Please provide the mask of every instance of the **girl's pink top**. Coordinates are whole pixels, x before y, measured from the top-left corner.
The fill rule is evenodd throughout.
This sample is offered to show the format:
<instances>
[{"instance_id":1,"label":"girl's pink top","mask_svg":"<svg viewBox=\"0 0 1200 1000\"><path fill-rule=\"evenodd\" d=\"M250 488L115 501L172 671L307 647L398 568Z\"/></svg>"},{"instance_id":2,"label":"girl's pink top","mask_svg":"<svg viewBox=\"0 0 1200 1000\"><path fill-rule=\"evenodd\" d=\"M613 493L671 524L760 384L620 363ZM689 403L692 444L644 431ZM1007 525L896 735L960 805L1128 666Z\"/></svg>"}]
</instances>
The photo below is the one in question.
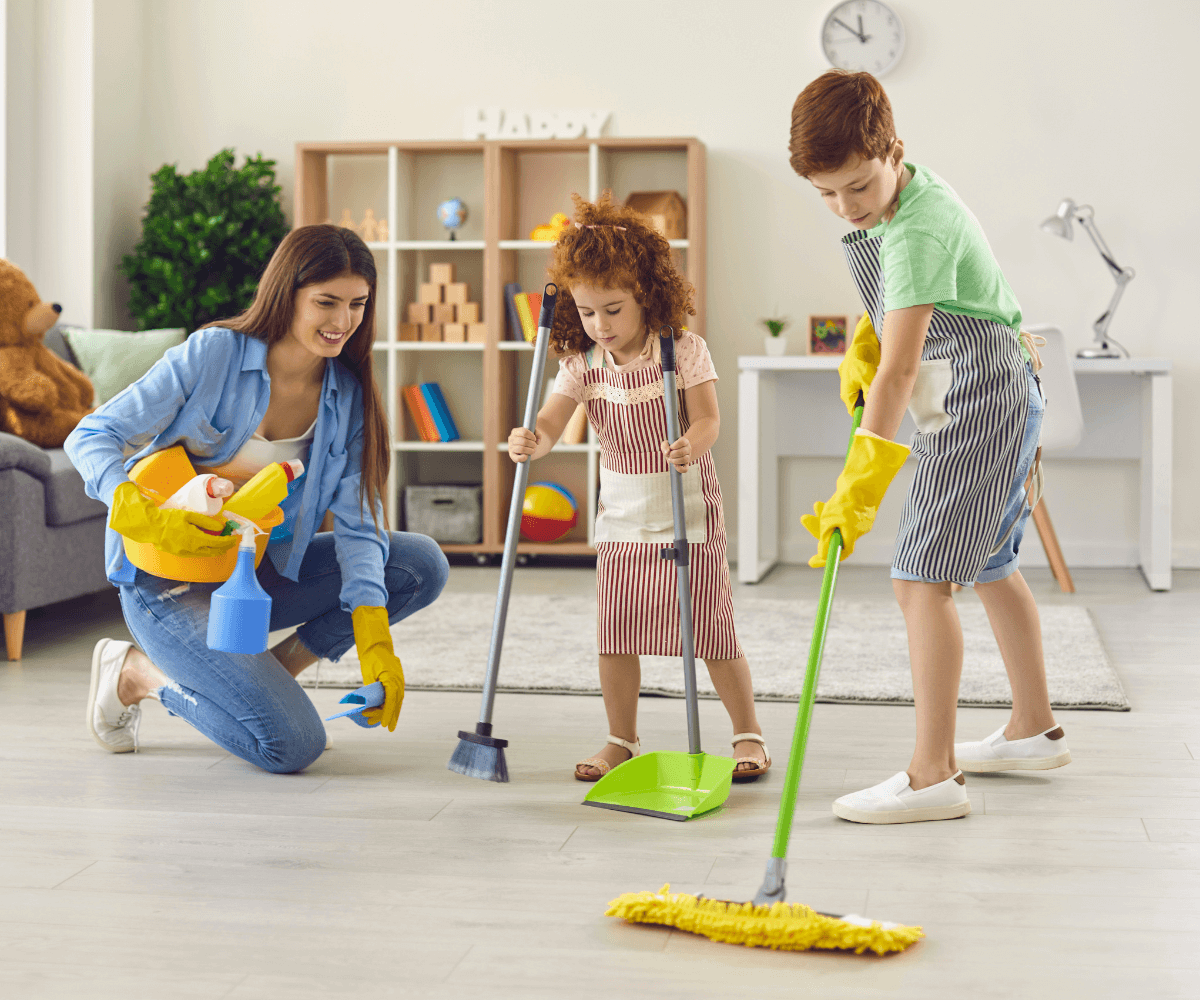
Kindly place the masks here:
<instances>
[{"instance_id":1,"label":"girl's pink top","mask_svg":"<svg viewBox=\"0 0 1200 1000\"><path fill-rule=\"evenodd\" d=\"M675 341L677 385L685 390L705 382L719 380L704 340L690 331L686 331ZM584 375L587 369L587 353L577 353L560 359L558 375L555 380L553 392L567 396L577 402L583 402ZM649 365L660 363L658 337L647 337L647 341L638 357L624 365L617 365L609 352L605 352L605 365L620 373L636 371Z\"/></svg>"}]
</instances>

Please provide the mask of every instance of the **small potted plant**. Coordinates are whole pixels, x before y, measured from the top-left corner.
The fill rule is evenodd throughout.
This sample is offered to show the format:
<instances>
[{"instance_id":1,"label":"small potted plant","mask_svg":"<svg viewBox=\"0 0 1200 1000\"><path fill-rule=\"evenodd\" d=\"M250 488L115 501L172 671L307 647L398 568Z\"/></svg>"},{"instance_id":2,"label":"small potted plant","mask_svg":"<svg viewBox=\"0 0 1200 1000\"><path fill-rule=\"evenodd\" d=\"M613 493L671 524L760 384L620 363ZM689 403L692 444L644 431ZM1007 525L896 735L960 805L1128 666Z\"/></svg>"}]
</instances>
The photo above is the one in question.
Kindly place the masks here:
<instances>
[{"instance_id":1,"label":"small potted plant","mask_svg":"<svg viewBox=\"0 0 1200 1000\"><path fill-rule=\"evenodd\" d=\"M764 345L765 353L769 356L781 356L786 353L787 345L787 338L781 335L787 327L790 321L785 317L780 318L767 318L760 321L768 331L768 336L764 338Z\"/></svg>"}]
</instances>

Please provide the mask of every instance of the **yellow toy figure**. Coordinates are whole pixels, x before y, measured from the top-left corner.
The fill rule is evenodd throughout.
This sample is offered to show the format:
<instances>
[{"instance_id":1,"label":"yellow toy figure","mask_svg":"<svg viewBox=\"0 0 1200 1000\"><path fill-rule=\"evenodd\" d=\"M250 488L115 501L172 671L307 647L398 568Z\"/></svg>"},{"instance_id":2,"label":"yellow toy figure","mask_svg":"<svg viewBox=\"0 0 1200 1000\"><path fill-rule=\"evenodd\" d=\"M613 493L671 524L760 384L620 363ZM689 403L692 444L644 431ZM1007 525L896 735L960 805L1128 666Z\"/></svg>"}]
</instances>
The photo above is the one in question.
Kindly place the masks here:
<instances>
[{"instance_id":1,"label":"yellow toy figure","mask_svg":"<svg viewBox=\"0 0 1200 1000\"><path fill-rule=\"evenodd\" d=\"M534 241L555 242L559 239L564 228L569 225L569 218L563 213L555 213L549 223L537 226L531 232L529 238Z\"/></svg>"}]
</instances>

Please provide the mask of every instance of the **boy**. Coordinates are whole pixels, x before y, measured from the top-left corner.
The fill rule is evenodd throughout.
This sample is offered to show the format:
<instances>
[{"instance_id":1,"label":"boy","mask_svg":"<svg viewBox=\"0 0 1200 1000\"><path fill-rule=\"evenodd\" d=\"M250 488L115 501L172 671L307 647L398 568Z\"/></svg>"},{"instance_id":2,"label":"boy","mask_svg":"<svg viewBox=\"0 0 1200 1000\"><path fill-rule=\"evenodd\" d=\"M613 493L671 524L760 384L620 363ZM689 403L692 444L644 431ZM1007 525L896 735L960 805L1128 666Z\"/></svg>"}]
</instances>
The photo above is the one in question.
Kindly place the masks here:
<instances>
[{"instance_id":1,"label":"boy","mask_svg":"<svg viewBox=\"0 0 1200 1000\"><path fill-rule=\"evenodd\" d=\"M911 446L918 466L903 509L891 577L907 626L916 713L916 747L908 768L876 786L838 798L832 809L842 819L868 823L912 822L963 817L971 811L962 772L1054 768L1070 762L1062 731L1054 721L1047 692L1037 607L1018 569L1017 553L1031 506L1026 480L1033 483L1043 404L1017 302L975 218L947 184L926 168L905 163L887 95L871 74L830 71L806 87L793 106L790 149L793 169L812 184L830 209L856 228L841 241L867 312L840 369L842 397L852 411L859 391L867 397L863 418L832 499L801 520L819 542L812 566L824 566L833 529L841 529L846 557L870 527L888 485L911 451L893 440L908 406L918 427ZM980 743L954 744L955 720L963 652L961 630L951 594L953 584L976 587L998 642L1014 694L1009 723Z\"/></svg>"}]
</instances>

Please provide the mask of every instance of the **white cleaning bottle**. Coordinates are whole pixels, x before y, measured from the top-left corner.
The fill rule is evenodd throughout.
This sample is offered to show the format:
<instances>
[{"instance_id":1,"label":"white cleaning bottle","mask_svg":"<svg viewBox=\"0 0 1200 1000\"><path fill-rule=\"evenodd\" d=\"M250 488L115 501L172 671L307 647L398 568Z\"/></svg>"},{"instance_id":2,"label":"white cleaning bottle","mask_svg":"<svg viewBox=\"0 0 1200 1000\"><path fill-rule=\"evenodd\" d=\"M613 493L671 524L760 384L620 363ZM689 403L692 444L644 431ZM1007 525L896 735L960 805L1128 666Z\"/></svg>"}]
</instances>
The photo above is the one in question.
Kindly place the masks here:
<instances>
[{"instance_id":1,"label":"white cleaning bottle","mask_svg":"<svg viewBox=\"0 0 1200 1000\"><path fill-rule=\"evenodd\" d=\"M221 510L226 499L233 494L234 488L232 483L213 474L205 474L196 476L178 490L166 501L161 505L161 509L182 509L215 517Z\"/></svg>"}]
</instances>

